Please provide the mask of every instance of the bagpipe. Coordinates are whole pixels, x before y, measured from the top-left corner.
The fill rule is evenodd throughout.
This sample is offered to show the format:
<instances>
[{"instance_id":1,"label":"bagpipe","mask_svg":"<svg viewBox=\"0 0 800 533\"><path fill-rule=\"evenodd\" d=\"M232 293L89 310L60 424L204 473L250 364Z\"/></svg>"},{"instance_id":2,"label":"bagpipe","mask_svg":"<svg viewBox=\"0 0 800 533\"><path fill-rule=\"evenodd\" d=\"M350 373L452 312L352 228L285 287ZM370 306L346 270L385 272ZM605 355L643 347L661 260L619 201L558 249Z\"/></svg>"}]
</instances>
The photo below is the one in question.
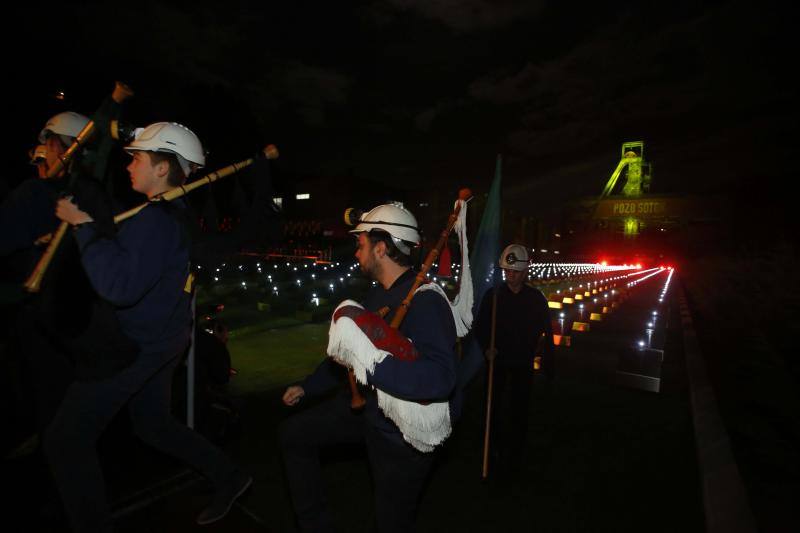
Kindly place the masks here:
<instances>
[{"instance_id":1,"label":"bagpipe","mask_svg":"<svg viewBox=\"0 0 800 533\"><path fill-rule=\"evenodd\" d=\"M52 265L50 275L44 278L44 269L37 266L24 285L30 296L25 299L22 314L30 324L32 333L46 341L38 344L66 357L71 361L74 378L82 380L101 379L127 366L136 356L139 348L123 334L110 305L97 297L80 263L80 254L74 241L63 238L68 226L62 223L53 235L41 237L31 244L34 248L46 242L50 243L36 265ZM56 178L61 181L62 194L73 196L79 200L83 208L97 221L98 233L107 236L113 236L112 209L104 189L108 159L116 141L113 131L119 132L118 125L123 103L135 94L128 84L117 81L111 95L105 98L72 143L46 171L46 178ZM69 243L60 246L63 239Z\"/></svg>"},{"instance_id":2,"label":"bagpipe","mask_svg":"<svg viewBox=\"0 0 800 533\"><path fill-rule=\"evenodd\" d=\"M351 394L351 408L362 409L366 402L358 387L358 383L367 384L367 373L373 371L375 366L388 356L410 361L416 360L419 355L411 342L398 330L407 314L413 299L420 290L436 290L446 299L452 310L458 336L462 337L467 333L471 324L472 294L472 284L468 260L468 247L466 237L466 204L472 195L470 189L462 189L435 246L429 251L405 297L396 308L391 322L387 325L384 319L391 311L387 306L374 313L367 311L359 304L351 300L344 301L334 310L327 352L331 357L348 368L348 378ZM386 416L396 423L406 441L420 451L429 452L449 435L451 431L448 402L413 402L394 397L378 389L378 404ZM457 225L462 253L462 267L461 289L453 304L438 284L434 283L423 286L427 279L428 272L441 253L452 231ZM355 226L358 220L347 221Z\"/></svg>"},{"instance_id":3,"label":"bagpipe","mask_svg":"<svg viewBox=\"0 0 800 533\"><path fill-rule=\"evenodd\" d=\"M117 81L112 95L104 100L99 107L63 154L46 170L45 179L56 178L66 173L67 184L66 189L67 194L74 194L79 187L83 187L90 182L87 177L101 183L105 177L108 154L113 146L112 140L128 140L131 131L120 124L121 105L135 94L126 83ZM53 234L40 237L35 244L44 243L49 244L23 286L27 292L36 293L40 291L45 271L53 260L69 226L67 222L61 222ZM96 188L90 192L84 188L83 195L93 213L104 224L108 218L108 213L103 207L109 203L99 200ZM91 143L97 146L95 153L88 157L84 149ZM79 161L83 157L89 161Z\"/></svg>"}]
</instances>

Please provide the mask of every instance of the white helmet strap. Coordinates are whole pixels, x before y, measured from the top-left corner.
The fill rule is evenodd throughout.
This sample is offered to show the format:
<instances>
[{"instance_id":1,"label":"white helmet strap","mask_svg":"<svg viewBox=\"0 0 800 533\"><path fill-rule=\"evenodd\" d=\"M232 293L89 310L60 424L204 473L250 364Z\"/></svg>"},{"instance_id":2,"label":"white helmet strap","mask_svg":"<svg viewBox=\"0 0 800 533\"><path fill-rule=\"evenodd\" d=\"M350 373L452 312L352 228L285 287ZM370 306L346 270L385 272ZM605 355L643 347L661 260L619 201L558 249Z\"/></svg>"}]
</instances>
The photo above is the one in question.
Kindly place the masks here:
<instances>
[{"instance_id":1,"label":"white helmet strap","mask_svg":"<svg viewBox=\"0 0 800 533\"><path fill-rule=\"evenodd\" d=\"M403 240L396 237L392 236L392 240L395 246L405 255L411 255L411 250L408 246Z\"/></svg>"},{"instance_id":2,"label":"white helmet strap","mask_svg":"<svg viewBox=\"0 0 800 533\"><path fill-rule=\"evenodd\" d=\"M405 255L411 255L411 249L405 241L380 228L372 228L375 229L380 229L388 234L391 238L395 246ZM419 232L419 230L416 226L394 222L382 221L378 220L376 221L361 221L360 224L371 225L385 225L409 228Z\"/></svg>"},{"instance_id":3,"label":"white helmet strap","mask_svg":"<svg viewBox=\"0 0 800 533\"><path fill-rule=\"evenodd\" d=\"M148 152L166 154L170 154L174 156L180 167L185 177L189 176L192 170L192 163L187 160L179 154L170 150L160 150L143 150L144 152Z\"/></svg>"},{"instance_id":4,"label":"white helmet strap","mask_svg":"<svg viewBox=\"0 0 800 533\"><path fill-rule=\"evenodd\" d=\"M68 148L74 143L75 139L75 137L73 137L61 134L57 134L57 135L60 139L63 145L67 148Z\"/></svg>"},{"instance_id":5,"label":"white helmet strap","mask_svg":"<svg viewBox=\"0 0 800 533\"><path fill-rule=\"evenodd\" d=\"M394 222L382 221L378 220L374 221L373 220L367 221L363 221L363 220L358 223L368 225L386 225L402 227L413 229L417 231L420 229L415 226L399 223Z\"/></svg>"},{"instance_id":6,"label":"white helmet strap","mask_svg":"<svg viewBox=\"0 0 800 533\"><path fill-rule=\"evenodd\" d=\"M389 233L389 232L382 228L374 228L366 232L369 233L374 230L378 230L384 233L390 237L393 243L398 250L405 255L411 255L411 247L404 240L394 236ZM417 228L413 226L396 223L382 222L375 222L373 223L378 224L401 226L411 228L416 230ZM364 222L364 224L371 224L374 222L369 222Z\"/></svg>"},{"instance_id":7,"label":"white helmet strap","mask_svg":"<svg viewBox=\"0 0 800 533\"><path fill-rule=\"evenodd\" d=\"M175 153L174 154L180 166L183 171L185 177L189 176L192 170L191 165L188 160L179 154Z\"/></svg>"}]
</instances>

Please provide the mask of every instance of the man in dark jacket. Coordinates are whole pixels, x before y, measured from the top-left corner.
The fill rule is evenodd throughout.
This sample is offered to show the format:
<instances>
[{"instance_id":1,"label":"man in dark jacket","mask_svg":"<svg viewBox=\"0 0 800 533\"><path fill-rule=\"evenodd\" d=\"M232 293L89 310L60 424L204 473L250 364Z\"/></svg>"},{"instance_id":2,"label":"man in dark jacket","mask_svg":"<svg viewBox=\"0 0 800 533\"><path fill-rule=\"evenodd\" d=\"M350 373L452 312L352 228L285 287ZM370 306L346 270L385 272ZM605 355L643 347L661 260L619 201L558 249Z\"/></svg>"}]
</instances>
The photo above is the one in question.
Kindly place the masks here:
<instances>
[{"instance_id":1,"label":"man in dark jacket","mask_svg":"<svg viewBox=\"0 0 800 533\"><path fill-rule=\"evenodd\" d=\"M342 322L338 312L343 306L356 314L355 324L370 316L371 342L382 346L382 356L366 373L367 388L362 389L367 401L362 414L350 408L350 394L340 394L286 419L279 432L292 499L300 527L304 531L331 531L335 529L326 507L319 455L324 447L344 443L365 443L373 479L376 522L379 532L413 530L419 496L439 445L450 432L449 412L458 412L459 395L456 386L456 330L452 312L446 299L435 290L421 290L414 296L398 334L374 314L386 306L389 310L386 320L391 320L413 284L416 273L411 268L410 252L420 241L416 220L412 214L399 206L389 204L377 207L363 216L354 232L358 237L357 257L362 271L377 283L361 306L342 304L334 315L334 323ZM321 395L338 385L344 391L345 368L328 358L300 384L288 387L282 401L290 407L302 400ZM431 432L411 435L402 419L392 415L391 402L402 402L413 411L415 405L434 410L442 408L446 419Z\"/></svg>"},{"instance_id":2,"label":"man in dark jacket","mask_svg":"<svg viewBox=\"0 0 800 533\"><path fill-rule=\"evenodd\" d=\"M494 322L494 349L493 392L491 426L491 442L492 456L496 462L493 469L502 477L514 475L525 462L526 435L532 385L534 377L534 359L540 346L542 351L541 370L550 386L554 373L554 353L551 323L547 301L541 292L527 285L528 254L524 246L512 244L504 249L499 259L499 266L503 269L505 282L498 287L488 290L484 296L474 326L474 330L479 343L485 352L490 348L494 306L496 311Z\"/></svg>"}]
</instances>

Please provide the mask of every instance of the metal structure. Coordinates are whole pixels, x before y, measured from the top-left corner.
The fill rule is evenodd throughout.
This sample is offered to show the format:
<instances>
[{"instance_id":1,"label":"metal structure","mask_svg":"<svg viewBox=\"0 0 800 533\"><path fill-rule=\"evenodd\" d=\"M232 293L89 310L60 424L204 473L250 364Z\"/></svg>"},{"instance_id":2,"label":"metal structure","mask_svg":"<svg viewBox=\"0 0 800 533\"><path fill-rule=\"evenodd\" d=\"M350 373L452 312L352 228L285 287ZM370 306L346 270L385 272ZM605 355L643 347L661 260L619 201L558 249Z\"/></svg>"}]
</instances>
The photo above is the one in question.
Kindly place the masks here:
<instances>
[{"instance_id":1,"label":"metal structure","mask_svg":"<svg viewBox=\"0 0 800 533\"><path fill-rule=\"evenodd\" d=\"M626 262L635 257L650 258L654 261L660 261L665 257L700 249L720 238L724 221L730 208L727 200L721 195L709 195L701 196L675 192L653 192L653 165L644 158L644 141L630 141L622 143L619 159L598 196L577 198L564 205L561 226L553 231L560 237L559 250L568 254L591 249L596 254L611 254ZM664 189L669 187L654 187Z\"/></svg>"},{"instance_id":2,"label":"metal structure","mask_svg":"<svg viewBox=\"0 0 800 533\"><path fill-rule=\"evenodd\" d=\"M649 193L652 176L652 165L644 160L644 141L631 141L622 143L620 160L598 199L593 218L597 219L604 201L613 196L617 198L621 197L625 199L636 200ZM644 213L637 202L631 213L615 212L614 215L624 216L622 227L625 236L632 237L640 233L641 221L635 215L647 214L651 215L656 213ZM620 180L623 175L624 179Z\"/></svg>"},{"instance_id":3,"label":"metal structure","mask_svg":"<svg viewBox=\"0 0 800 533\"><path fill-rule=\"evenodd\" d=\"M632 197L637 197L649 192L652 175L652 167L649 162L645 162L643 153L644 147L643 141L635 141L622 143L620 161L605 186L599 198L601 199L611 196L621 176L625 170L625 178L621 196Z\"/></svg>"}]
</instances>

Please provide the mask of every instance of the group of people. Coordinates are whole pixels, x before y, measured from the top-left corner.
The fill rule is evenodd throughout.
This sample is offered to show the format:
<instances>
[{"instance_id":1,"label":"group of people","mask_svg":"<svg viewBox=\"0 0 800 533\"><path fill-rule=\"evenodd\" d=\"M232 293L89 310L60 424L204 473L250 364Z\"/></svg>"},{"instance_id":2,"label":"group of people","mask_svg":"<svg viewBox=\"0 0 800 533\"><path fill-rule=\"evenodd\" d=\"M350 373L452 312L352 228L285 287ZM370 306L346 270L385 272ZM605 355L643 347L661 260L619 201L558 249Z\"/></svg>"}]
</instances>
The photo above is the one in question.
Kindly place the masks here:
<instances>
[{"instance_id":1,"label":"group of people","mask_svg":"<svg viewBox=\"0 0 800 533\"><path fill-rule=\"evenodd\" d=\"M456 352L456 331L449 303L442 293L421 287L414 295L397 332L389 331L387 323L401 307L417 274L412 267L411 252L421 241L415 217L406 209L391 204L377 207L363 216L353 232L357 237L356 255L362 272L377 283L363 301L363 311L339 313L355 306L340 306L332 317L335 324L348 315L385 357L377 357L361 390L367 400L362 413L352 409L350 395L345 390L288 418L280 428L280 442L294 508L301 531L335 531L326 503L319 457L324 448L341 444L364 444L372 476L377 531L412 531L421 492L440 447L425 448L415 445L418 441L388 407L387 395L429 406L441 401L448 406L451 426L461 411L462 393L458 386L459 359ZM543 371L552 379L554 369L552 331L546 299L540 292L524 283L529 262L525 247L511 244L502 253L498 264L506 274L503 286L489 290L482 300L474 329L482 350L495 353L498 371L494 374L495 390L499 391L494 417L505 422L493 440L502 472L507 474L513 461L522 459L535 356L542 337ZM326 393L342 382L345 369L328 357L301 383L287 387L282 402L291 407ZM357 357L366 358L372 347L367 345ZM384 321L376 314L388 307ZM489 332L496 328L494 347Z\"/></svg>"},{"instance_id":2,"label":"group of people","mask_svg":"<svg viewBox=\"0 0 800 533\"><path fill-rule=\"evenodd\" d=\"M77 532L112 531L113 523L96 449L97 440L120 410L127 406L134 433L152 447L183 460L213 482L217 492L195 521L201 525L220 521L252 483L252 475L232 461L222 450L171 416L171 380L190 342L193 317L191 313L190 236L183 200L163 201L162 194L183 185L189 175L205 165L205 153L198 137L187 127L173 122L158 122L140 130L124 148L131 158L127 168L133 189L147 197L146 207L111 231L104 230L92 212L73 197L59 195L65 187L29 180L2 203L2 214L26 211L27 221L16 242L2 242L2 254L30 246L34 240L64 221L79 251L81 266L98 298L110 304L123 337L128 340L132 356L112 370L71 380L42 426L42 445L72 529ZM300 383L287 387L282 402L296 411L278 429L288 485L298 524L303 531L334 531L323 488L320 458L322 449L337 444L365 444L373 481L376 524L379 531L412 531L422 488L438 453L461 412L462 392L458 384L459 360L453 312L443 292L420 287L404 305L416 276L411 255L422 239L414 214L401 206L387 203L363 215L353 232L357 242L356 256L362 272L376 283L362 302L344 302L333 315L338 340L329 344L329 353L345 352L365 365L358 388L367 401L362 409L352 409L350 396L339 386L340 394L328 394L346 380L347 368L328 357ZM547 304L542 294L525 283L528 263L527 249L514 243L505 249L498 261L505 274L505 283L488 291L481 302L473 328L478 341L495 365L496 449L501 451L498 466L507 469L524 455L525 429L537 346L543 337L543 372L552 379L554 367L552 335ZM76 113L59 113L41 131L40 178L62 156L89 119ZM406 304L404 319L396 329L389 327L392 317Z\"/></svg>"},{"instance_id":3,"label":"group of people","mask_svg":"<svg viewBox=\"0 0 800 533\"><path fill-rule=\"evenodd\" d=\"M113 524L96 449L98 439L119 411L127 406L133 432L146 443L163 452L181 459L215 483L216 491L211 503L197 516L197 524L211 524L226 515L235 500L252 484L252 477L196 431L177 421L171 414L171 389L173 374L187 349L191 334L190 232L182 212L187 208L182 200L162 201L163 194L184 184L188 175L205 164L205 153L198 137L187 127L173 122L157 122L141 130L125 148L132 158L127 168L133 189L147 197L146 206L112 233L100 230L99 221L72 198L47 194L31 195L13 191L2 205L3 213L25 210L24 199L37 198L40 213L49 204L49 219L25 226L29 234L17 244L8 244L8 252L31 245L34 238L54 229L61 221L68 223L70 236L78 246L82 268L98 298L110 304L123 338L128 341L132 356L116 367L100 373L85 373L70 382L53 412L39 413L45 420L40 441L73 531L85 532L111 531ZM48 168L64 155L89 118L67 111L48 120L39 137L47 149L44 164Z\"/></svg>"}]
</instances>

